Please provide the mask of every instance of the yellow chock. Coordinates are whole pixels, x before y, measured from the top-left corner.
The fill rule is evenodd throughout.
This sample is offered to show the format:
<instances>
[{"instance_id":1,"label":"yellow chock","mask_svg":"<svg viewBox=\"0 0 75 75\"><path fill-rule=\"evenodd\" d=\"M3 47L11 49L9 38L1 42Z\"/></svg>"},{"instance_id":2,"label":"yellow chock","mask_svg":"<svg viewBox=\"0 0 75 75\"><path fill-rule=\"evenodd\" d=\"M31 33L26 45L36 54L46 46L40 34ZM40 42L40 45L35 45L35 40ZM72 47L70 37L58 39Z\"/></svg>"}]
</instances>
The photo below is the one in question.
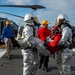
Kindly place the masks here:
<instances>
[{"instance_id":1,"label":"yellow chock","mask_svg":"<svg viewBox=\"0 0 75 75\"><path fill-rule=\"evenodd\" d=\"M0 48L6 48L6 45L0 45Z\"/></svg>"}]
</instances>

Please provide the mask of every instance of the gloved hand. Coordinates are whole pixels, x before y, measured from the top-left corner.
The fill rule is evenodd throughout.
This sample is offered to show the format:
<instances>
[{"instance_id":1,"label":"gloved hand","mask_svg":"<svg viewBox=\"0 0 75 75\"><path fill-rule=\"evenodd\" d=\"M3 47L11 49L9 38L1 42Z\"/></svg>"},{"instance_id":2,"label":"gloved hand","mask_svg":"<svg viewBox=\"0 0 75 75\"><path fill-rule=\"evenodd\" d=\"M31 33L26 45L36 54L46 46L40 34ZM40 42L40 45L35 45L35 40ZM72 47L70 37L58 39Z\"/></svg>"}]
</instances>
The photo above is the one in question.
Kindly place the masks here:
<instances>
[{"instance_id":1,"label":"gloved hand","mask_svg":"<svg viewBox=\"0 0 75 75\"><path fill-rule=\"evenodd\" d=\"M44 41L44 46L47 46L47 40Z\"/></svg>"},{"instance_id":2,"label":"gloved hand","mask_svg":"<svg viewBox=\"0 0 75 75\"><path fill-rule=\"evenodd\" d=\"M53 41L50 37L49 35L46 39L47 42L52 42Z\"/></svg>"}]
</instances>

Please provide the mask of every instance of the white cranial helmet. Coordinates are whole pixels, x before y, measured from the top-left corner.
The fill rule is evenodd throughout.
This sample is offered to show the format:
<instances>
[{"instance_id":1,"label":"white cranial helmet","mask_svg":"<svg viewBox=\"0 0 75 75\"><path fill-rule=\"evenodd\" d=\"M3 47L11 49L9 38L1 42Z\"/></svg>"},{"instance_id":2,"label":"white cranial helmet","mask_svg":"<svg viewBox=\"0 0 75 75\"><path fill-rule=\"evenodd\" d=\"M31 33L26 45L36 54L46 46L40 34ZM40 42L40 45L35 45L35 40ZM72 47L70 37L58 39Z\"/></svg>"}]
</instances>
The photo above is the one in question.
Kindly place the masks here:
<instances>
[{"instance_id":1,"label":"white cranial helmet","mask_svg":"<svg viewBox=\"0 0 75 75\"><path fill-rule=\"evenodd\" d=\"M33 15L35 14L29 13L25 15L24 20L25 22L29 24L30 23L31 24L32 23L36 26L40 26L40 24L38 20L37 16Z\"/></svg>"},{"instance_id":2,"label":"white cranial helmet","mask_svg":"<svg viewBox=\"0 0 75 75\"><path fill-rule=\"evenodd\" d=\"M38 19L34 14L30 13L29 13L25 15L24 20L26 22L34 21L35 20L36 22L36 17Z\"/></svg>"},{"instance_id":3,"label":"white cranial helmet","mask_svg":"<svg viewBox=\"0 0 75 75\"><path fill-rule=\"evenodd\" d=\"M69 17L68 19L67 15L63 14L59 14L61 15L58 15L57 20L60 20L58 19L65 21L65 22L69 22Z\"/></svg>"}]
</instances>

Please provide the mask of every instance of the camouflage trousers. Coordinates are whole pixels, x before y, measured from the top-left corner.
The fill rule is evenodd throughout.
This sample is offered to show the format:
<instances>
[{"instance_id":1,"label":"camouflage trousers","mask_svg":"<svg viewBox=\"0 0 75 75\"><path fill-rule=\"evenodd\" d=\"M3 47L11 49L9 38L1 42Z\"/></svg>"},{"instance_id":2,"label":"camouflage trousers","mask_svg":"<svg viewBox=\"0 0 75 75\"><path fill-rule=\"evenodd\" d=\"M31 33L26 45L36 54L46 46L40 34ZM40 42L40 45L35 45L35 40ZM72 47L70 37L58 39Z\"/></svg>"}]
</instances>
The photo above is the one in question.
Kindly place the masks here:
<instances>
[{"instance_id":1,"label":"camouflage trousers","mask_svg":"<svg viewBox=\"0 0 75 75\"><path fill-rule=\"evenodd\" d=\"M62 52L61 50L55 54L55 57L56 63L59 69L61 75L71 75L71 71L70 66L72 55L72 50L68 48L65 48Z\"/></svg>"},{"instance_id":2,"label":"camouflage trousers","mask_svg":"<svg viewBox=\"0 0 75 75\"><path fill-rule=\"evenodd\" d=\"M38 68L39 64L39 58L38 53L33 51L34 50L29 49L28 50L24 50L22 51L23 59L23 75L35 75L36 72Z\"/></svg>"}]
</instances>

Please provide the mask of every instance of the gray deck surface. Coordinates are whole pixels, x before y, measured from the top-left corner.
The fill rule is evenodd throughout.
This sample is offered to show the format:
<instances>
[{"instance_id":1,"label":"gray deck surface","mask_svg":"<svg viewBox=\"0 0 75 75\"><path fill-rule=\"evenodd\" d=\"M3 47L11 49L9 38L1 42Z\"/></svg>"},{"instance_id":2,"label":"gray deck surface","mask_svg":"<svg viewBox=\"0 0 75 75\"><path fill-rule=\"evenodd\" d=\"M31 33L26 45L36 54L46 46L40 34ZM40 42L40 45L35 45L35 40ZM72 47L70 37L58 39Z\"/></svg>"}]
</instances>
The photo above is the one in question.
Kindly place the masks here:
<instances>
[{"instance_id":1,"label":"gray deck surface","mask_svg":"<svg viewBox=\"0 0 75 75\"><path fill-rule=\"evenodd\" d=\"M7 59L6 54L0 59L0 75L23 75L23 71L22 73L23 69L23 58L21 54L21 49L14 48L16 49L13 49L11 53L12 53L13 57L12 55L12 59L8 60L10 59ZM38 69L36 75L60 75L57 67L53 58L51 57L50 56L49 65L49 72L47 72L41 69L42 70ZM73 53L71 65L71 71L72 69L71 73L72 71L72 75L75 75L75 53Z\"/></svg>"}]
</instances>

